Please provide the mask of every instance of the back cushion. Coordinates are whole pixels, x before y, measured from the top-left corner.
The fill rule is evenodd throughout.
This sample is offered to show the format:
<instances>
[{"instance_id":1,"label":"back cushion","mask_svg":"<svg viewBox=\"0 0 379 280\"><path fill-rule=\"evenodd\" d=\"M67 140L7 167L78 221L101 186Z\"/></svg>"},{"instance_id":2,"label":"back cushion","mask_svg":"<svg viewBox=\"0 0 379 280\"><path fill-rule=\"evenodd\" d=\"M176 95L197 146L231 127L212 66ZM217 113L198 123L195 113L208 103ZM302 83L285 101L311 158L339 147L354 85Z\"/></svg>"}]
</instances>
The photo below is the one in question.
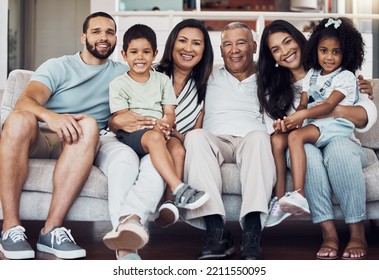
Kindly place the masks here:
<instances>
[{"instance_id":1,"label":"back cushion","mask_svg":"<svg viewBox=\"0 0 379 280\"><path fill-rule=\"evenodd\" d=\"M12 71L9 75L6 84L1 103L1 127L10 113L13 110L16 103L21 94L24 90L26 86L29 81L33 71L17 69Z\"/></svg>"}]
</instances>

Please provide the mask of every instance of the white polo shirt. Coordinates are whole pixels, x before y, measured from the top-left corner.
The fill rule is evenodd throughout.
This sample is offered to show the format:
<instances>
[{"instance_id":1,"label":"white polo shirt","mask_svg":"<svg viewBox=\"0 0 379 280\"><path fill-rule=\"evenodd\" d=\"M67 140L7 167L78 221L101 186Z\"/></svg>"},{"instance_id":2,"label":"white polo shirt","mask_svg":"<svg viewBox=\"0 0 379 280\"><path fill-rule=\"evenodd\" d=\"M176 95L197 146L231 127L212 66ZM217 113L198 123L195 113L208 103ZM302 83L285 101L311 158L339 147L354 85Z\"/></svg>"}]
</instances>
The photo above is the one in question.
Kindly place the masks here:
<instances>
[{"instance_id":1,"label":"white polo shirt","mask_svg":"<svg viewBox=\"0 0 379 280\"><path fill-rule=\"evenodd\" d=\"M262 116L259 112L259 103L257 95L257 90L256 75L254 74L242 81L240 81L232 75L223 67L220 69L215 69L209 79L205 101L205 112L203 128L215 135L228 135L244 137L248 133L252 131L266 131L266 127Z\"/></svg>"}]
</instances>

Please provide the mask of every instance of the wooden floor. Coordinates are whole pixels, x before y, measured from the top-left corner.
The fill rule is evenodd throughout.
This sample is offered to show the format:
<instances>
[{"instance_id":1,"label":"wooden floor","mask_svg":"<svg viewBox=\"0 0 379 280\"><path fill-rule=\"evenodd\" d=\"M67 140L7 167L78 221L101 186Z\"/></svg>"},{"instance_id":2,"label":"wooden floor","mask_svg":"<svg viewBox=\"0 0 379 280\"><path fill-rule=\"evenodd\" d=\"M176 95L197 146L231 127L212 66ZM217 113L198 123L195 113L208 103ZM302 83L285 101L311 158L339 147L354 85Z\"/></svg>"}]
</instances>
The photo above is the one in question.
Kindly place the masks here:
<instances>
[{"instance_id":1,"label":"wooden floor","mask_svg":"<svg viewBox=\"0 0 379 280\"><path fill-rule=\"evenodd\" d=\"M263 232L263 237L262 244L265 260L314 260L317 251L321 243L320 228L309 221L285 221L276 227L266 228ZM164 230L153 223L149 223L148 226L150 233L150 242L139 252L142 258L146 260L192 260L197 259L197 256L203 245L203 231L192 227L182 222L180 222ZM87 250L87 259L92 260L114 260L115 256L114 252L108 249L102 242L102 238L110 229L111 225L107 222L68 222L64 225L71 230L77 244L81 246ZM379 260L379 229L366 221L366 230L369 247L367 260ZM22 224L26 228L26 232L29 241L34 249L38 235L43 223L39 221L27 221ZM241 232L238 222L230 222L226 225L232 233L237 250L231 259L239 259L239 247ZM349 237L347 226L341 222L337 222L337 227L340 234L340 249L344 248ZM36 259L55 259L55 257L49 254L37 252ZM0 260L5 258L0 252Z\"/></svg>"}]
</instances>

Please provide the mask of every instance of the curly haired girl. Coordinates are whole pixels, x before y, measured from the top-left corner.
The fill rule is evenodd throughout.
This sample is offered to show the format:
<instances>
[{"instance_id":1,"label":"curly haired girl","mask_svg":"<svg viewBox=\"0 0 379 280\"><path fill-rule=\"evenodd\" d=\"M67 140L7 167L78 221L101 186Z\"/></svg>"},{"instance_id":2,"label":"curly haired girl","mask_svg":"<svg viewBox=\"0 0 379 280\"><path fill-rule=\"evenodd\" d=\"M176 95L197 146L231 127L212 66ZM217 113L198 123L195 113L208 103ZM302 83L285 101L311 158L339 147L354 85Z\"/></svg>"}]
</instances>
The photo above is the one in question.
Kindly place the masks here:
<instances>
[{"instance_id":1,"label":"curly haired girl","mask_svg":"<svg viewBox=\"0 0 379 280\"><path fill-rule=\"evenodd\" d=\"M294 191L286 195L279 201L281 210L294 214L309 213L309 209L304 196L304 190L306 167L306 155L304 149L304 143L310 143L318 147L323 147L336 138L343 137L349 138L353 136L354 125L351 121L341 118L322 118L327 115L338 105L353 105L358 99L358 85L355 75L355 71L361 68L364 58L364 42L360 34L350 19L342 17L337 19L331 18L324 19L316 26L307 43L304 53L304 63L306 68L310 69L304 79L302 85L301 100L296 112L285 118L284 123L288 129L294 129L288 136L288 144L292 169Z\"/></svg>"}]
</instances>

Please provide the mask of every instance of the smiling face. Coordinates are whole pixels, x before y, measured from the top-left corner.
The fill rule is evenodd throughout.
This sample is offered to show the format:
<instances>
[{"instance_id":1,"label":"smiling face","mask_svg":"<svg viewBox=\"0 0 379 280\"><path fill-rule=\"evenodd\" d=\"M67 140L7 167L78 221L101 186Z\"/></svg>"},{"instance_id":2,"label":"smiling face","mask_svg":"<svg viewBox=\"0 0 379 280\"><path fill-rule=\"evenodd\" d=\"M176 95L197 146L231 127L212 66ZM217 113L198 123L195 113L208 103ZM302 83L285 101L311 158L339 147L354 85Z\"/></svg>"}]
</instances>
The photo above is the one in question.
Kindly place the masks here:
<instances>
[{"instance_id":1,"label":"smiling face","mask_svg":"<svg viewBox=\"0 0 379 280\"><path fill-rule=\"evenodd\" d=\"M342 60L342 52L340 42L335 38L328 37L320 40L317 48L318 62L323 69L320 75L325 75L329 74L339 68L341 64Z\"/></svg>"},{"instance_id":2,"label":"smiling face","mask_svg":"<svg viewBox=\"0 0 379 280\"><path fill-rule=\"evenodd\" d=\"M129 76L135 80L139 82L146 82L150 76L149 71L154 60L157 54L157 50L155 54L150 43L147 39L143 38L138 38L140 39L135 39L131 40L126 51L123 50L122 53L124 59L128 64L130 68L128 72Z\"/></svg>"},{"instance_id":3,"label":"smiling face","mask_svg":"<svg viewBox=\"0 0 379 280\"><path fill-rule=\"evenodd\" d=\"M115 24L111 19L104 17L99 16L94 18L90 19L86 33L83 33L81 38L82 42L85 46L85 50L86 50L94 57L98 59L103 60L107 59L113 52L115 48L116 44Z\"/></svg>"},{"instance_id":4,"label":"smiling face","mask_svg":"<svg viewBox=\"0 0 379 280\"><path fill-rule=\"evenodd\" d=\"M229 73L230 73L240 80L240 81L248 77L255 72L255 65L253 57L256 52L257 47L250 30L242 28L233 28L235 29L224 30L222 34L221 41L221 53L224 60L225 66Z\"/></svg>"},{"instance_id":5,"label":"smiling face","mask_svg":"<svg viewBox=\"0 0 379 280\"><path fill-rule=\"evenodd\" d=\"M190 28L186 27L179 31L178 35L174 44L172 54L175 67L185 70L191 71L200 61L202 59L205 47L204 38L202 31L197 28Z\"/></svg>"},{"instance_id":6,"label":"smiling face","mask_svg":"<svg viewBox=\"0 0 379 280\"><path fill-rule=\"evenodd\" d=\"M290 69L290 71L296 71L302 67L301 49L293 37L289 34L285 32L277 32L269 35L268 38L268 46L275 61L281 66Z\"/></svg>"}]
</instances>

